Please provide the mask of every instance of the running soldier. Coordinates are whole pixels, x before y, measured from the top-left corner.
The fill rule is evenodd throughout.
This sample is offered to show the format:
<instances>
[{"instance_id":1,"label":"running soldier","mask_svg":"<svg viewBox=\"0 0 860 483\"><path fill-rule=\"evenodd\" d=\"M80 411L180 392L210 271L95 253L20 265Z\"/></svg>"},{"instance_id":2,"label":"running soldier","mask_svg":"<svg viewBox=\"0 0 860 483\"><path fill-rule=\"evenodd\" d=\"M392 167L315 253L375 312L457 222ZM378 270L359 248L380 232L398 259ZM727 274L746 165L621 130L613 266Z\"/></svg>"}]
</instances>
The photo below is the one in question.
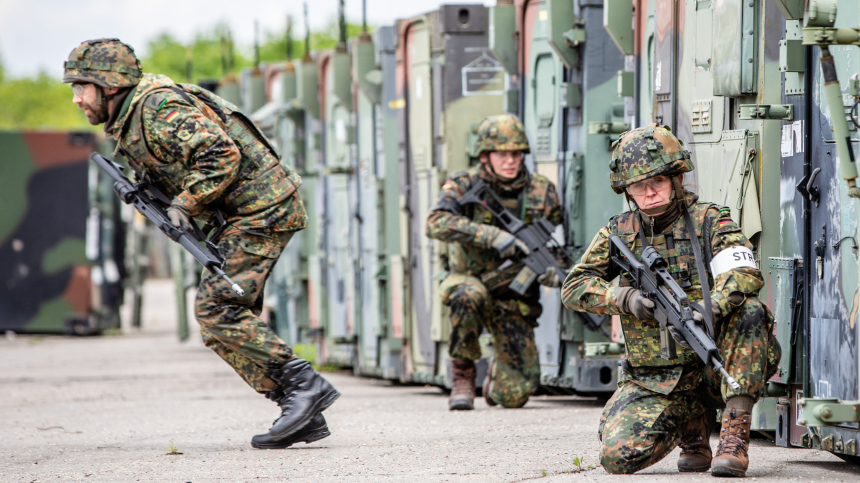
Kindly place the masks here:
<instances>
[{"instance_id":1,"label":"running soldier","mask_svg":"<svg viewBox=\"0 0 860 483\"><path fill-rule=\"evenodd\" d=\"M295 231L306 228L307 217L297 191L302 179L282 162L270 143L234 105L195 85L175 83L166 76L144 73L132 48L116 39L87 40L73 50L64 65L63 83L72 83L73 101L93 125L104 124L104 131L118 142L115 154L125 158L141 181L148 181L165 193L171 203L167 214L174 226L188 229L195 219L218 226L216 213L221 213L226 222L216 242L226 261L224 272L246 291L239 297L223 279L206 271L200 283L194 308L205 345L215 351L255 390L278 403L282 413L268 432L252 437L253 448L283 448L300 441L316 441L330 434L322 413L340 394L305 361L294 356L291 349L260 318L263 300L263 287L270 271Z\"/></svg>"}]
</instances>

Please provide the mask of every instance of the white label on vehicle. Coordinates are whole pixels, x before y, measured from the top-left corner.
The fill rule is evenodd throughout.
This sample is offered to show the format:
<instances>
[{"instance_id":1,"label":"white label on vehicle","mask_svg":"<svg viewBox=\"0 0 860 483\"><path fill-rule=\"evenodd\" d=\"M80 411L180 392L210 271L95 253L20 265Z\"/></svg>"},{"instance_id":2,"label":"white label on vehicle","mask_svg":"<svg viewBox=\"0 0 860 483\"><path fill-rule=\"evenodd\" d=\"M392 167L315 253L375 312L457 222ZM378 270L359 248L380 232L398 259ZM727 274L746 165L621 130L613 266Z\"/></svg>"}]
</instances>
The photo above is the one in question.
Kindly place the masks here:
<instances>
[{"instance_id":1,"label":"white label on vehicle","mask_svg":"<svg viewBox=\"0 0 860 483\"><path fill-rule=\"evenodd\" d=\"M790 157L794 155L794 144L792 138L792 125L782 125L781 146L781 153L782 157Z\"/></svg>"},{"instance_id":2,"label":"white label on vehicle","mask_svg":"<svg viewBox=\"0 0 860 483\"><path fill-rule=\"evenodd\" d=\"M754 268L758 268L756 264L754 256L751 250L744 246L736 246L720 251L712 260L710 266L714 278L733 269L744 267Z\"/></svg>"}]
</instances>

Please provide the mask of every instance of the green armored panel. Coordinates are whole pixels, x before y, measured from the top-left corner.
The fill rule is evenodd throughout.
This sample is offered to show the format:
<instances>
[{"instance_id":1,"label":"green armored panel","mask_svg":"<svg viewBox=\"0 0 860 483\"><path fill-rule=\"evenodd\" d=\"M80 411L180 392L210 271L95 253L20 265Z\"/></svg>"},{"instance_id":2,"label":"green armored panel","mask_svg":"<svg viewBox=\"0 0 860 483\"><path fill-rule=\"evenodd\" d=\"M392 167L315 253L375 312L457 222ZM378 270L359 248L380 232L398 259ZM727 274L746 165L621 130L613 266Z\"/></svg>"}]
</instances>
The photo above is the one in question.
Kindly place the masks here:
<instances>
[{"instance_id":1,"label":"green armored panel","mask_svg":"<svg viewBox=\"0 0 860 483\"><path fill-rule=\"evenodd\" d=\"M547 40L550 46L559 57L567 68L572 68L579 62L579 54L574 43L585 40L582 27L575 29L575 18L573 9L572 0L545 0L545 5L548 18L546 23L547 31Z\"/></svg>"},{"instance_id":2,"label":"green armored panel","mask_svg":"<svg viewBox=\"0 0 860 483\"><path fill-rule=\"evenodd\" d=\"M280 78L281 86L281 101L285 104L289 103L297 98L297 80L296 71L293 62L287 62L282 73Z\"/></svg>"},{"instance_id":3,"label":"green armored panel","mask_svg":"<svg viewBox=\"0 0 860 483\"><path fill-rule=\"evenodd\" d=\"M377 65L375 57L375 47L373 42L369 35L365 34L356 39L352 45L352 52L353 78L360 90L371 104L378 104L381 100L381 86L382 82L381 71L377 70Z\"/></svg>"},{"instance_id":4,"label":"green armored panel","mask_svg":"<svg viewBox=\"0 0 860 483\"><path fill-rule=\"evenodd\" d=\"M241 87L242 93L242 109L244 113L249 116L265 105L266 101L266 95L265 80L258 68L247 69L242 72L242 83Z\"/></svg>"},{"instance_id":5,"label":"green armored panel","mask_svg":"<svg viewBox=\"0 0 860 483\"><path fill-rule=\"evenodd\" d=\"M320 55L320 77L324 79L324 90L321 94L321 107L324 113L322 126L324 145L323 156L324 168L322 180L323 200L323 254L325 262L325 285L327 304L325 327L325 353L322 359L327 364L346 365L351 364L354 345L356 305L355 274L351 247L358 247L355 227L352 222L355 218L354 210L357 203L349 189L353 163L354 126L351 120L351 99L352 85L349 54L336 50ZM344 97L348 97L350 102L344 103Z\"/></svg>"},{"instance_id":6,"label":"green armored panel","mask_svg":"<svg viewBox=\"0 0 860 483\"><path fill-rule=\"evenodd\" d=\"M634 55L633 8L633 2L626 0L605 0L603 11L603 23L604 27L623 55Z\"/></svg>"},{"instance_id":7,"label":"green armored panel","mask_svg":"<svg viewBox=\"0 0 860 483\"><path fill-rule=\"evenodd\" d=\"M238 106L242 104L242 100L240 92L240 86L236 75L231 73L225 76L220 82L216 91L216 94L233 104Z\"/></svg>"},{"instance_id":8,"label":"green armored panel","mask_svg":"<svg viewBox=\"0 0 860 483\"><path fill-rule=\"evenodd\" d=\"M296 100L297 107L305 110L315 119L319 119L320 115L319 108L319 73L316 64L309 58L296 64L297 93Z\"/></svg>"},{"instance_id":9,"label":"green armored panel","mask_svg":"<svg viewBox=\"0 0 860 483\"><path fill-rule=\"evenodd\" d=\"M738 96L756 92L757 68L756 60L758 55L757 48L758 38L757 3L746 0L726 0L713 4L713 35L714 41L712 63L714 82L713 94L719 96Z\"/></svg>"},{"instance_id":10,"label":"green armored panel","mask_svg":"<svg viewBox=\"0 0 860 483\"><path fill-rule=\"evenodd\" d=\"M501 63L507 73L513 75L519 73L516 47L515 30L516 32L515 17L516 8L512 5L498 5L489 9L489 25L488 40L489 46L494 55Z\"/></svg>"},{"instance_id":11,"label":"green armored panel","mask_svg":"<svg viewBox=\"0 0 860 483\"><path fill-rule=\"evenodd\" d=\"M327 87L336 98L341 105L348 111L352 111L353 107L352 82L352 71L350 59L350 55L345 51L335 50L331 55L330 61L331 65L330 70L331 74L326 82L331 82Z\"/></svg>"},{"instance_id":12,"label":"green armored panel","mask_svg":"<svg viewBox=\"0 0 860 483\"><path fill-rule=\"evenodd\" d=\"M116 282L119 276L116 264L112 273L106 273L98 258L101 229L98 218L89 221L96 224L88 241L88 156L96 149L95 137L90 133L44 132L0 132L0 148L4 154L0 169L0 198L3 208L0 212L0 277L4 281L0 294L0 329L18 332L67 333L87 333L91 325L91 299L105 295L92 292L103 287L105 281ZM92 283L93 266L102 278ZM87 258L88 251L94 257L92 261ZM95 181L93 188L98 190L100 185ZM93 245L87 250L87 241Z\"/></svg>"}]
</instances>

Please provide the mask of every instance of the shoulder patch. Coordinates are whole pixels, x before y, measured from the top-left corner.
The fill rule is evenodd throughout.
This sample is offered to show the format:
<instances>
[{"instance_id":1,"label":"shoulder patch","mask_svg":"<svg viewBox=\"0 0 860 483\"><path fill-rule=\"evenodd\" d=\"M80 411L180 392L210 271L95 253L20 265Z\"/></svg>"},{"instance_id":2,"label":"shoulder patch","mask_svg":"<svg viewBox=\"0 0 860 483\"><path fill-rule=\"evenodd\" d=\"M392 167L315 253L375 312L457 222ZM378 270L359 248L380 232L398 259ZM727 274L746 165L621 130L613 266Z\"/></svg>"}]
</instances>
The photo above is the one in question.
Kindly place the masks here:
<instances>
[{"instance_id":1,"label":"shoulder patch","mask_svg":"<svg viewBox=\"0 0 860 483\"><path fill-rule=\"evenodd\" d=\"M166 122L173 122L179 115L177 111L175 110L170 111L165 117Z\"/></svg>"},{"instance_id":2,"label":"shoulder patch","mask_svg":"<svg viewBox=\"0 0 860 483\"><path fill-rule=\"evenodd\" d=\"M144 102L144 106L154 110L158 111L163 107L166 102L168 97L167 93L161 92L156 92L147 96Z\"/></svg>"}]
</instances>

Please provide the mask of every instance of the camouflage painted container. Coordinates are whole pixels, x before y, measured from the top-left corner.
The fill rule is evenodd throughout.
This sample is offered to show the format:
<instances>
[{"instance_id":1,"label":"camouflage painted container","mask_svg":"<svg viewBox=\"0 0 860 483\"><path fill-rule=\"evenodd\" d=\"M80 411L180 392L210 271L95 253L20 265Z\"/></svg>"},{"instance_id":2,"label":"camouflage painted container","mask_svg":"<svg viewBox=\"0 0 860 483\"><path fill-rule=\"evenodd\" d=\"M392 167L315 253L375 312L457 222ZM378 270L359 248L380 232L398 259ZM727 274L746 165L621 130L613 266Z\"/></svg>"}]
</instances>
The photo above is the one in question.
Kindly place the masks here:
<instances>
[{"instance_id":1,"label":"camouflage painted container","mask_svg":"<svg viewBox=\"0 0 860 483\"><path fill-rule=\"evenodd\" d=\"M0 329L14 332L92 334L107 328L119 326L119 306L122 301L122 282L124 275L124 227L113 188L88 161L89 154L98 149L97 138L91 133L59 132L0 132L0 146L5 154L0 170L4 208L0 217L0 276L5 281L0 298Z\"/></svg>"}]
</instances>

